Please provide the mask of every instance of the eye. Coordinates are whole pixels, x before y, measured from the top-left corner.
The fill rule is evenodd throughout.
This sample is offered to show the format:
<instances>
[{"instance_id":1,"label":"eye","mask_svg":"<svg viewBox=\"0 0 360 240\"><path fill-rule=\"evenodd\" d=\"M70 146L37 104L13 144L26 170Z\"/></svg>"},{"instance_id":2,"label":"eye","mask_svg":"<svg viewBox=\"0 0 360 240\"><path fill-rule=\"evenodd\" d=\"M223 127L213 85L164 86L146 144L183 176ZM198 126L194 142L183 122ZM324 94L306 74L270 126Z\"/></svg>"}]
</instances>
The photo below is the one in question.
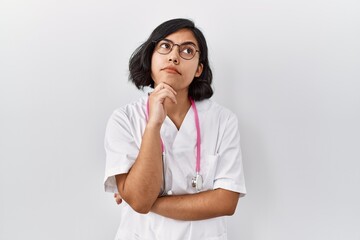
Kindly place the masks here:
<instances>
[{"instance_id":1,"label":"eye","mask_svg":"<svg viewBox=\"0 0 360 240\"><path fill-rule=\"evenodd\" d=\"M168 49L172 48L171 47L171 45L169 43L165 42L161 42L159 46L159 48Z\"/></svg>"},{"instance_id":2,"label":"eye","mask_svg":"<svg viewBox=\"0 0 360 240\"><path fill-rule=\"evenodd\" d=\"M191 46L183 46L182 51L184 54L193 55L195 51L195 49Z\"/></svg>"}]
</instances>

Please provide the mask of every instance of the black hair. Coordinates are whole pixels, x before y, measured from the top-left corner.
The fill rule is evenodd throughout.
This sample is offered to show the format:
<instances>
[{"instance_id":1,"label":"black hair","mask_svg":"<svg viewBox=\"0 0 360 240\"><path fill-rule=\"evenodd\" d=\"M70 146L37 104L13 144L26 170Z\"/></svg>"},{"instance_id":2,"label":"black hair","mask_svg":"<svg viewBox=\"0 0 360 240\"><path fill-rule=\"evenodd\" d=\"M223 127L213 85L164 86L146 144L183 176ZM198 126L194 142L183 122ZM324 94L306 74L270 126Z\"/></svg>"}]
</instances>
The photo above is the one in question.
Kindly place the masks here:
<instances>
[{"instance_id":1,"label":"black hair","mask_svg":"<svg viewBox=\"0 0 360 240\"><path fill-rule=\"evenodd\" d=\"M202 73L199 77L195 77L189 87L189 96L196 101L210 98L214 94L211 86L212 80L212 72L209 65L207 44L204 36L191 20L178 18L169 20L161 24L155 28L147 40L134 51L129 61L129 79L138 89L142 89L147 86L154 87L154 82L151 76L151 60L155 45L159 41L163 39L167 36L181 29L189 29L194 35L198 43L200 52L199 64L203 64L203 69Z\"/></svg>"}]
</instances>

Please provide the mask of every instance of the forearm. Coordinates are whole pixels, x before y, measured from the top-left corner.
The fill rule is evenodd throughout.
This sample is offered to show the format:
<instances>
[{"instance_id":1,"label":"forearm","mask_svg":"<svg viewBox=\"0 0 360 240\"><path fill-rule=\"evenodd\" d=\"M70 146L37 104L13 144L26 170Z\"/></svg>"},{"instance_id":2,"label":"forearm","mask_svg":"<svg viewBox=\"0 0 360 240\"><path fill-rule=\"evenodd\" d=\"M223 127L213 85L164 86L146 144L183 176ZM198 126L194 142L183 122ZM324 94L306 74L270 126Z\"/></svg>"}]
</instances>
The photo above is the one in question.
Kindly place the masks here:
<instances>
[{"instance_id":1,"label":"forearm","mask_svg":"<svg viewBox=\"0 0 360 240\"><path fill-rule=\"evenodd\" d=\"M160 127L147 126L143 136L142 142L138 156L134 164L127 175L122 177L117 178L118 189L123 199L137 211L143 213L148 212L158 196L163 181L162 174L163 170L160 134Z\"/></svg>"},{"instance_id":2,"label":"forearm","mask_svg":"<svg viewBox=\"0 0 360 240\"><path fill-rule=\"evenodd\" d=\"M180 220L185 220L189 221L194 220L202 220L222 216L228 215L232 215L236 208L238 200L239 194L231 191L220 189L215 189L217 190L212 190L195 194L181 195L168 196L162 197L157 199L152 208L151 211L160 215L170 218Z\"/></svg>"}]
</instances>

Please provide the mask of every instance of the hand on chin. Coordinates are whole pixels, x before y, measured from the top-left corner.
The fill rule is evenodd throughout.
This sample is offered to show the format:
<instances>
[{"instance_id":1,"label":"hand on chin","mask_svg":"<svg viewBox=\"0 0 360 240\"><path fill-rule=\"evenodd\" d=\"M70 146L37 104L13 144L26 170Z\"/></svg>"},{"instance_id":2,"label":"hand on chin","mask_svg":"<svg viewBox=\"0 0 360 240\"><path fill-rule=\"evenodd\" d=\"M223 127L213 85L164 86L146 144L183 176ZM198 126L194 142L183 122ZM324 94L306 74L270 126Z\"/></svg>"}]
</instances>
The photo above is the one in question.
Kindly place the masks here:
<instances>
[{"instance_id":1,"label":"hand on chin","mask_svg":"<svg viewBox=\"0 0 360 240\"><path fill-rule=\"evenodd\" d=\"M164 105L171 106L176 104L171 100L171 99L167 97L167 99L166 97L163 103Z\"/></svg>"}]
</instances>

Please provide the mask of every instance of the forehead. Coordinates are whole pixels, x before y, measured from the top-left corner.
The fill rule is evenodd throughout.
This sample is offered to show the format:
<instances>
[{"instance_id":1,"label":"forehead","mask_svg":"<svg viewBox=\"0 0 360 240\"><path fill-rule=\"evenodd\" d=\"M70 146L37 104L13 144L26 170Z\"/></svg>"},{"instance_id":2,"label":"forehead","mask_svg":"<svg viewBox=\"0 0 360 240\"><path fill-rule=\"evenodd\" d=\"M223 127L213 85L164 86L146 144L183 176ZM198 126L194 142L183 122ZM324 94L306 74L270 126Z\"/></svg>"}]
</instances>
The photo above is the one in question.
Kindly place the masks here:
<instances>
[{"instance_id":1,"label":"forehead","mask_svg":"<svg viewBox=\"0 0 360 240\"><path fill-rule=\"evenodd\" d=\"M192 31L188 29L181 29L165 37L167 39L172 41L172 42L180 44L186 42L192 42L196 45L198 45L198 43Z\"/></svg>"}]
</instances>

